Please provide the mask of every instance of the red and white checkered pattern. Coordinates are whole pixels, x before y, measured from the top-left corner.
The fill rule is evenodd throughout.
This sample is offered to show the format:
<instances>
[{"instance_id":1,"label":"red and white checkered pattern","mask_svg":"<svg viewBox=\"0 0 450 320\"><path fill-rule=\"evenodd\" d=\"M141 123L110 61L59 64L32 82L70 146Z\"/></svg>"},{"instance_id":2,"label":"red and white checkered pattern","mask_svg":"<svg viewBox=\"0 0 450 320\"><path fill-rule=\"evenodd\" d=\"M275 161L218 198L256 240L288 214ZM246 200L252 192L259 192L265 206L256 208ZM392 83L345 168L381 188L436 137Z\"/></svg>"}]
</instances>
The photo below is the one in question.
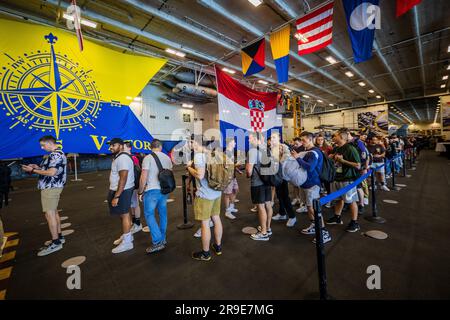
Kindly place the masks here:
<instances>
[{"instance_id":1,"label":"red and white checkered pattern","mask_svg":"<svg viewBox=\"0 0 450 320\"><path fill-rule=\"evenodd\" d=\"M262 131L264 127L264 113L262 110L256 109L250 109L250 123L251 127L254 132L262 132Z\"/></svg>"}]
</instances>

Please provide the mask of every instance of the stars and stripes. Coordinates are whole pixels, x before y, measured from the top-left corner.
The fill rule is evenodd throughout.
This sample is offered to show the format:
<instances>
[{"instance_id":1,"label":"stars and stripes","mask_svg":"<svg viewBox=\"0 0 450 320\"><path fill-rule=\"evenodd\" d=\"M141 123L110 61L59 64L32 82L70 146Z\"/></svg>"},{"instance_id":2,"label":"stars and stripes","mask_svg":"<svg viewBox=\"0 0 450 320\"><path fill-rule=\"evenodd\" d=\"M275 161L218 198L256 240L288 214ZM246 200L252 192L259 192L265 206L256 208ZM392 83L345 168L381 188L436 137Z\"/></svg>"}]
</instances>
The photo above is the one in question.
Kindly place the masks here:
<instances>
[{"instance_id":1,"label":"stars and stripes","mask_svg":"<svg viewBox=\"0 0 450 320\"><path fill-rule=\"evenodd\" d=\"M332 43L333 14L334 2L332 2L322 7L317 9L298 19L296 23L297 30L296 37L298 40L298 54L301 55L309 54L325 47Z\"/></svg>"}]
</instances>

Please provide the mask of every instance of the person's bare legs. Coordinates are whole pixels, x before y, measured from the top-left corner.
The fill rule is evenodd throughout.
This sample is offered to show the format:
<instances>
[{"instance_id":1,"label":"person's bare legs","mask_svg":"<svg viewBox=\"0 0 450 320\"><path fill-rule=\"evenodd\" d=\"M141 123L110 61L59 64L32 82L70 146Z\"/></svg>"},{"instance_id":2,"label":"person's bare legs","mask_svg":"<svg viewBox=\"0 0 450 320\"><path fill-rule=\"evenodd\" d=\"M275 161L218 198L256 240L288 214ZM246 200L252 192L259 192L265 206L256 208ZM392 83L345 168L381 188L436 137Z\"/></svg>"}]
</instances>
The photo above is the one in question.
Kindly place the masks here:
<instances>
[{"instance_id":1,"label":"person's bare legs","mask_svg":"<svg viewBox=\"0 0 450 320\"><path fill-rule=\"evenodd\" d=\"M341 216L342 210L344 206L344 200L341 199L339 200L335 203L334 210L336 216Z\"/></svg>"},{"instance_id":2,"label":"person's bare legs","mask_svg":"<svg viewBox=\"0 0 450 320\"><path fill-rule=\"evenodd\" d=\"M359 201L359 203L363 208L364 204L364 192L363 188L357 188L358 197Z\"/></svg>"},{"instance_id":3,"label":"person's bare legs","mask_svg":"<svg viewBox=\"0 0 450 320\"><path fill-rule=\"evenodd\" d=\"M57 225L57 229L58 235L61 234L62 230L61 232L61 221L60 216L57 210L55 212L55 216Z\"/></svg>"},{"instance_id":4,"label":"person's bare legs","mask_svg":"<svg viewBox=\"0 0 450 320\"><path fill-rule=\"evenodd\" d=\"M229 208L231 201L231 195L229 194L224 194L224 200L225 210Z\"/></svg>"},{"instance_id":5,"label":"person's bare legs","mask_svg":"<svg viewBox=\"0 0 450 320\"><path fill-rule=\"evenodd\" d=\"M351 219L355 221L357 221L358 217L358 209L357 202L353 202L348 206L350 207Z\"/></svg>"},{"instance_id":6,"label":"person's bare legs","mask_svg":"<svg viewBox=\"0 0 450 320\"><path fill-rule=\"evenodd\" d=\"M122 225L123 234L127 234L130 232L132 223L131 222L131 215L128 213L121 215Z\"/></svg>"},{"instance_id":7,"label":"person's bare legs","mask_svg":"<svg viewBox=\"0 0 450 320\"><path fill-rule=\"evenodd\" d=\"M266 234L267 234L267 216L266 205L264 204L257 204L258 214L258 216L261 228L261 233ZM270 202L267 202L270 204L267 206L271 207Z\"/></svg>"},{"instance_id":8,"label":"person's bare legs","mask_svg":"<svg viewBox=\"0 0 450 320\"><path fill-rule=\"evenodd\" d=\"M209 224L210 218L209 218L205 220L202 220L201 225L201 235L202 247L203 251L208 252L209 250L210 243L211 237L211 232Z\"/></svg>"},{"instance_id":9,"label":"person's bare legs","mask_svg":"<svg viewBox=\"0 0 450 320\"><path fill-rule=\"evenodd\" d=\"M273 208L271 202L266 202L265 205L266 212L267 218L267 230L270 230L271 228L271 224L273 213Z\"/></svg>"},{"instance_id":10,"label":"person's bare legs","mask_svg":"<svg viewBox=\"0 0 450 320\"><path fill-rule=\"evenodd\" d=\"M221 245L222 236L223 232L223 228L221 220L219 215L215 215L211 217L214 223L214 234L215 244L219 246ZM209 228L209 223L208 226Z\"/></svg>"},{"instance_id":11,"label":"person's bare legs","mask_svg":"<svg viewBox=\"0 0 450 320\"><path fill-rule=\"evenodd\" d=\"M57 222L56 218L56 214L55 210L52 210L45 212L45 217L46 217L50 233L51 233L52 239L52 240L56 240L59 239Z\"/></svg>"}]
</instances>

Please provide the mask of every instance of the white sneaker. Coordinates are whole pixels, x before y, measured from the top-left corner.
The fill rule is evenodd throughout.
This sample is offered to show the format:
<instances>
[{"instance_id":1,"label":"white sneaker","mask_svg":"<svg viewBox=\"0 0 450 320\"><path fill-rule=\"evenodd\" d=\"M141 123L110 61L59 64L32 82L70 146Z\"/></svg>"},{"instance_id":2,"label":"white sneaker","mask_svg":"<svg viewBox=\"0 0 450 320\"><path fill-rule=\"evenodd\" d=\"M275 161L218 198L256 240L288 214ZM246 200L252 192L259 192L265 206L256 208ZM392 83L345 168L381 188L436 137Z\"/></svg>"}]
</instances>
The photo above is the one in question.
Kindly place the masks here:
<instances>
[{"instance_id":1,"label":"white sneaker","mask_svg":"<svg viewBox=\"0 0 450 320\"><path fill-rule=\"evenodd\" d=\"M327 230L323 230L323 243L325 244L331 241L332 239L330 234ZM315 244L316 242L316 238L314 238L312 242Z\"/></svg>"},{"instance_id":2,"label":"white sneaker","mask_svg":"<svg viewBox=\"0 0 450 320\"><path fill-rule=\"evenodd\" d=\"M271 229L267 229L267 233L270 237L273 233ZM257 228L258 232L261 232L262 229L261 226L258 226Z\"/></svg>"},{"instance_id":3,"label":"white sneaker","mask_svg":"<svg viewBox=\"0 0 450 320\"><path fill-rule=\"evenodd\" d=\"M238 199L235 199L234 202L237 203L241 200Z\"/></svg>"},{"instance_id":4,"label":"white sneaker","mask_svg":"<svg viewBox=\"0 0 450 320\"><path fill-rule=\"evenodd\" d=\"M365 197L364 198L364 205L369 205L369 199Z\"/></svg>"},{"instance_id":5,"label":"white sneaker","mask_svg":"<svg viewBox=\"0 0 450 320\"><path fill-rule=\"evenodd\" d=\"M302 206L295 211L298 213L304 213L308 212L308 210L306 206Z\"/></svg>"},{"instance_id":6,"label":"white sneaker","mask_svg":"<svg viewBox=\"0 0 450 320\"><path fill-rule=\"evenodd\" d=\"M276 215L272 217L272 220L277 221L287 220L287 216L285 215L276 214Z\"/></svg>"},{"instance_id":7,"label":"white sneaker","mask_svg":"<svg viewBox=\"0 0 450 320\"><path fill-rule=\"evenodd\" d=\"M390 190L386 185L382 185L381 188L383 191L390 191Z\"/></svg>"},{"instance_id":8,"label":"white sneaker","mask_svg":"<svg viewBox=\"0 0 450 320\"><path fill-rule=\"evenodd\" d=\"M237 213L239 210L233 207L234 208L230 208L229 211L233 213Z\"/></svg>"},{"instance_id":9,"label":"white sneaker","mask_svg":"<svg viewBox=\"0 0 450 320\"><path fill-rule=\"evenodd\" d=\"M133 224L130 231L131 231L132 234L134 234L142 230L142 224L138 225L137 225L133 223Z\"/></svg>"},{"instance_id":10,"label":"white sneaker","mask_svg":"<svg viewBox=\"0 0 450 320\"><path fill-rule=\"evenodd\" d=\"M252 212L257 212L257 206L255 206L249 210Z\"/></svg>"},{"instance_id":11,"label":"white sneaker","mask_svg":"<svg viewBox=\"0 0 450 320\"><path fill-rule=\"evenodd\" d=\"M287 227L294 227L294 226L296 223L296 218L292 218L288 219L288 220L286 224Z\"/></svg>"},{"instance_id":12,"label":"white sneaker","mask_svg":"<svg viewBox=\"0 0 450 320\"><path fill-rule=\"evenodd\" d=\"M113 251L110 251L114 254L121 253L127 251L128 251L134 248L133 242L131 241L128 242L122 241L118 246L111 250Z\"/></svg>"},{"instance_id":13,"label":"white sneaker","mask_svg":"<svg viewBox=\"0 0 450 320\"><path fill-rule=\"evenodd\" d=\"M300 202L298 198L294 198L296 199L292 200L291 205L294 206L298 204Z\"/></svg>"},{"instance_id":14,"label":"white sneaker","mask_svg":"<svg viewBox=\"0 0 450 320\"><path fill-rule=\"evenodd\" d=\"M226 211L225 213L225 217L231 220L232 220L236 219L236 215L235 217L230 211Z\"/></svg>"},{"instance_id":15,"label":"white sneaker","mask_svg":"<svg viewBox=\"0 0 450 320\"><path fill-rule=\"evenodd\" d=\"M118 246L121 242L122 244L123 239L123 235L122 235L112 243L116 246Z\"/></svg>"},{"instance_id":16,"label":"white sneaker","mask_svg":"<svg viewBox=\"0 0 450 320\"><path fill-rule=\"evenodd\" d=\"M194 237L197 238L201 238L201 228L200 228L194 233Z\"/></svg>"},{"instance_id":17,"label":"white sneaker","mask_svg":"<svg viewBox=\"0 0 450 320\"><path fill-rule=\"evenodd\" d=\"M315 224L313 223L311 223L309 227L306 228L301 230L301 233L308 235L312 235L315 234Z\"/></svg>"},{"instance_id":18,"label":"white sneaker","mask_svg":"<svg viewBox=\"0 0 450 320\"><path fill-rule=\"evenodd\" d=\"M259 232L255 234L250 235L251 239L258 241L266 241L270 240L270 238L268 234L265 234L265 235L260 232Z\"/></svg>"},{"instance_id":19,"label":"white sneaker","mask_svg":"<svg viewBox=\"0 0 450 320\"><path fill-rule=\"evenodd\" d=\"M44 248L40 251L39 251L37 255L40 256L45 256L52 253L60 250L63 248L62 244L57 245L52 242L51 244Z\"/></svg>"}]
</instances>

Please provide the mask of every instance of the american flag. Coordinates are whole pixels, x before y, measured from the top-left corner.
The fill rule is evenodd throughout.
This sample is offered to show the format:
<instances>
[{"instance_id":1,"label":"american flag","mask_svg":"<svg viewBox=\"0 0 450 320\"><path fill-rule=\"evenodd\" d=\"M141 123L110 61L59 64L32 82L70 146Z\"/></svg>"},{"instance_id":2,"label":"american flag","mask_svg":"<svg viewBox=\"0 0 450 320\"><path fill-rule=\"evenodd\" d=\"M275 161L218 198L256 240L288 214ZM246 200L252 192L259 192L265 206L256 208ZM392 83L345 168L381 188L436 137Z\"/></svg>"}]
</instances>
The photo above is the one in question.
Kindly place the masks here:
<instances>
[{"instance_id":1,"label":"american flag","mask_svg":"<svg viewBox=\"0 0 450 320\"><path fill-rule=\"evenodd\" d=\"M317 9L298 19L296 23L297 28L297 32L295 36L298 40L298 54L301 55L309 54L325 47L332 43L333 12L334 2L332 2L322 7Z\"/></svg>"}]
</instances>

